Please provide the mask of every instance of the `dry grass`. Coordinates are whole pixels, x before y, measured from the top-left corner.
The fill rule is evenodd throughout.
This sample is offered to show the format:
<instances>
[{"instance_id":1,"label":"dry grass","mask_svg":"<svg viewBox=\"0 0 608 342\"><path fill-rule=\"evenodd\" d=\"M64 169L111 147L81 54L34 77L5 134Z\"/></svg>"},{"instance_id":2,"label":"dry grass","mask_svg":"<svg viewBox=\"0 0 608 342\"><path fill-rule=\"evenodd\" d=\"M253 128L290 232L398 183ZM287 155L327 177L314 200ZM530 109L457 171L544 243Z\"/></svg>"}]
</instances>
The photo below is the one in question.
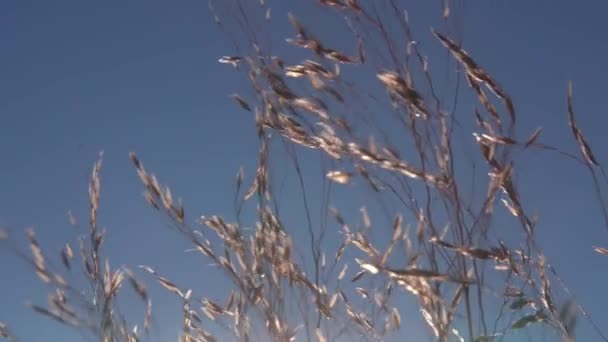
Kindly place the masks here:
<instances>
[{"instance_id":1,"label":"dry grass","mask_svg":"<svg viewBox=\"0 0 608 342\"><path fill-rule=\"evenodd\" d=\"M253 114L260 144L257 169L249 187L243 188L245 176L242 168L237 175L235 216L239 223L243 205L257 205L257 221L252 232L219 216L201 217L199 225L190 225L183 204L146 169L135 154L130 155L150 205L170 218L175 229L189 239L199 253L230 281L233 287L225 291L226 303L219 303L166 278L147 266L141 268L183 303L182 341L214 341L204 325L215 324L226 328L238 340L290 341L294 339L332 341L344 338L383 339L401 334L401 313L412 308L398 305L399 297L411 295L429 332L439 341L488 341L508 339L514 331L538 324L565 340L573 340L577 316L593 324L600 339L608 340L582 307L572 302L570 292L546 258L535 237L536 216L531 215L515 181L513 151L557 152L589 168L608 229L608 218L597 174L606 182L603 169L575 121L571 85L567 92L567 117L576 143L580 148L580 158L541 142L540 128L523 139L516 134L517 114L513 99L449 34L432 31L437 40L453 57L479 103L473 116L458 117L441 101L426 58L416 45L406 13L391 0L364 3L353 0L323 0L317 10L337 12L353 35L349 53L329 46L307 25L289 13L294 33L286 43L304 49L304 60L296 65L270 53L254 26L272 24L271 13L262 0L259 4L237 0L215 5L228 10L222 15L211 5L217 24L242 55L222 57L219 62L232 66L249 80L252 96L232 95L241 108ZM100 253L106 231L97 230L101 157L93 169L90 185L89 239L80 242L80 263L91 289L84 293L70 286L61 274L74 268L75 253L69 243L60 254L63 270L51 269L32 229L27 233L32 256L19 253L33 268L40 280L53 286L48 307L31 305L33 310L66 325L81 329L104 341L139 341L143 336L137 326L128 326L116 305L116 296L126 281L146 306L143 322L144 332L149 329L153 308L145 287L129 269L113 269ZM323 197L324 212L333 216L343 239L335 250L323 248L328 225L313 223L298 155L301 147L318 151L329 165L323 172L327 179L343 187L370 187L369 201L392 201L398 205L390 230L381 230L364 207L361 212L361 227L357 218L344 216ZM290 230L277 215L270 159L271 144L283 145L301 187L309 236L308 267L296 257ZM471 142L455 140L455 131L468 127L459 121L475 121L474 138L488 175L476 176L472 183L485 188L480 201L466 198L470 180L458 174L470 161L456 149ZM523 234L520 243L510 245L498 238L491 220L498 210L505 210L519 221ZM359 70L375 73L378 88L386 91L386 98L379 98L348 81ZM388 131L372 122L381 114L413 142L405 148L390 142ZM451 18L450 3L446 0L441 13L445 21ZM5 325L0 325L0 336L12 337ZM589 246L601 254L608 254L607 248ZM386 113L370 109L387 107Z\"/></svg>"}]
</instances>

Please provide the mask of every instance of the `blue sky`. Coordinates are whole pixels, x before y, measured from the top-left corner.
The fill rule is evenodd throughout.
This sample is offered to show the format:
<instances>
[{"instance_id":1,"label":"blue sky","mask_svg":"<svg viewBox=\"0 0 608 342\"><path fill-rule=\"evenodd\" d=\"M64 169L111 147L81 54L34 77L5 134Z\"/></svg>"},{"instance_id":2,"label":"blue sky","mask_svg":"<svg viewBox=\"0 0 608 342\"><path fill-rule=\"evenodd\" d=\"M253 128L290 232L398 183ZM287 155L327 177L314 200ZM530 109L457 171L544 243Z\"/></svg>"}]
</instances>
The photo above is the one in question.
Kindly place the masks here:
<instances>
[{"instance_id":1,"label":"blue sky","mask_svg":"<svg viewBox=\"0 0 608 342\"><path fill-rule=\"evenodd\" d=\"M25 248L23 229L33 226L47 251L58 251L61 245L86 231L87 185L90 169L100 150L104 151L100 221L109 231L104 249L114 265L149 264L176 281L213 291L224 284L221 279L204 277L206 264L193 255L182 253L190 245L165 227L164 220L149 209L141 195L142 189L127 156L135 150L147 165L183 199L192 219L204 214L232 215L233 177L242 164L250 175L254 173L257 144L253 120L233 103L229 96L232 92L244 92L243 77L217 62L218 57L235 52L213 23L205 1L106 1L98 4L79 1L4 1L0 2L0 66L0 224ZM525 137L539 126L543 126L543 141L577 153L566 120L565 94L567 81L573 80L575 112L582 129L599 159L605 161L605 104L606 46L602 21L608 5L602 1L588 2L583 6L571 1L503 1L465 2L460 13L464 48L501 83L515 101L521 123L519 137ZM520 187L530 206L537 209L540 217L538 233L543 248L582 303L601 325L608 325L607 297L603 295L607 258L593 252L591 245L608 245L608 238L585 170L560 157L544 153L538 157L522 157L518 164ZM46 293L31 271L13 256L0 249L0 318L26 341L79 341L79 336L30 313L24 302L46 303ZM430 34L430 26L441 28L439 1L408 1L403 4L408 8L415 35L419 36L424 52L446 54ZM318 20L314 5L276 0L268 1L276 26L287 29L286 9L291 8L304 23L313 23L317 31L332 31L331 22ZM172 340L179 328L179 303L159 290L153 290L160 333L154 340ZM595 340L591 336L587 324L580 323L580 340ZM80 221L80 227L71 227L66 220L70 209ZM125 308L128 313L143 313L144 307L130 304ZM277 44L292 31L273 32ZM294 221L302 212L286 210ZM460 110L472 112L465 105ZM521 228L504 226L505 230Z\"/></svg>"}]
</instances>

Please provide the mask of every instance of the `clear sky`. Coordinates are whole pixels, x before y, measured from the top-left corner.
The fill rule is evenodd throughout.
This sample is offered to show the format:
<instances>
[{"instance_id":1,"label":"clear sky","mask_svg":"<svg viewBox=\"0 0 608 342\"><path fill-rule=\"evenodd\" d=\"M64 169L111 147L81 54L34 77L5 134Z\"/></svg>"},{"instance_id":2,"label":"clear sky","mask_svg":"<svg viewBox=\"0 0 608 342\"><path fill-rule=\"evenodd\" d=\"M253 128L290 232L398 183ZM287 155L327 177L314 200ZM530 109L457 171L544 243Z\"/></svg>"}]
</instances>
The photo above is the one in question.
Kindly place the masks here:
<instances>
[{"instance_id":1,"label":"clear sky","mask_svg":"<svg viewBox=\"0 0 608 342\"><path fill-rule=\"evenodd\" d=\"M61 245L86 231L87 185L90 169L100 150L104 151L100 221L109 231L104 249L114 265L151 265L175 281L212 291L223 285L222 279L205 277L205 264L196 256L182 252L190 246L177 234L165 228L163 219L151 211L141 196L142 188L127 157L133 151L183 199L192 220L202 214L232 215L233 177L242 164L250 175L254 172L257 143L252 118L235 106L229 94L245 89L241 76L217 62L219 56L235 53L223 34L214 25L205 1L41 1L1 0L0 4L0 224L26 247L23 229L33 226L47 251L58 251ZM542 125L544 141L578 154L567 125L565 98L567 80L573 80L575 109L579 124L600 160L606 160L605 80L608 70L604 19L608 9L607 2L494 0L465 2L461 15L464 48L500 82L515 101L524 137ZM538 232L543 249L599 325L608 326L608 298L605 294L607 258L593 252L591 245L608 246L608 239L586 170L563 158L549 154L520 160L520 186L530 206L537 208L540 218ZM78 341L80 336L31 313L24 302L46 303L46 293L27 265L0 249L0 317L25 341ZM430 33L430 26L438 26L439 1L404 1L417 36L429 52L443 52ZM151 285L160 331L158 341L173 340L179 328L179 302ZM313 7L290 1L267 1L279 26L287 29L286 10L291 7L304 23L314 23L316 30L331 30L331 23L317 20ZM580 340L591 341L588 325L580 324ZM80 220L80 227L70 227L67 218L68 209ZM143 315L144 306L127 304L125 311ZM291 30L276 35L288 37Z\"/></svg>"}]
</instances>

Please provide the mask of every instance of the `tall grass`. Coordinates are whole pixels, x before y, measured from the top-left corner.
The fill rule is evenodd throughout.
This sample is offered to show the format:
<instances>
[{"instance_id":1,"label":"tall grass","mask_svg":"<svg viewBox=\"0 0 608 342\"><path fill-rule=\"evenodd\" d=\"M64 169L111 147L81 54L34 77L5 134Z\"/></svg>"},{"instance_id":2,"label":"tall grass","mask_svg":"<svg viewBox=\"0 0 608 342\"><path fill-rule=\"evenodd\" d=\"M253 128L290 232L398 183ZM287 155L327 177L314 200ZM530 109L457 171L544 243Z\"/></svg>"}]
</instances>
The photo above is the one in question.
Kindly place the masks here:
<instances>
[{"instance_id":1,"label":"tall grass","mask_svg":"<svg viewBox=\"0 0 608 342\"><path fill-rule=\"evenodd\" d=\"M576 123L571 84L564 85L567 119L580 152L572 155L543 142L541 130L523 133L518 128L516 101L449 33L433 29L431 38L451 56L450 66L463 77L450 88L439 84L409 25L408 14L394 1L322 0L314 10L334 15L336 25L350 33L340 43L346 47L335 48L313 24L298 20L296 12L287 15L292 28L285 43L301 49L300 54L273 55L271 40L263 32L271 32L275 18L264 2L234 0L213 2L210 7L218 26L239 54L221 57L220 62L236 69L249 82L249 95L233 95L235 102L255 120L259 142L258 167L248 184L242 168L236 176L235 213L231 220L218 216L204 217L196 224L188 217L183 204L147 170L134 153L129 156L145 189L145 198L152 207L169 217L173 228L190 241L203 259L218 266L205 272L219 272L233 285L222 294L209 294L175 283L148 267L141 269L183 302L181 341L213 341L211 325L239 340L380 340L408 337L408 331L400 330L402 312L417 312L421 326L437 341L500 341L534 325L564 340L574 340L577 317L590 322L600 340L608 340L596 322L572 298L572 294L544 254L535 236L536 218L521 195L515 177L515 152L529 154L558 153L588 169L608 229L608 218L600 184L607 182L604 170ZM32 230L27 233L32 255L13 249L28 262L41 280L53 287L48 307L32 305L32 310L103 341L137 341L145 338L152 318L152 305L145 286L129 268L112 268L100 251L106 232L97 228L101 159L93 167L90 186L89 237L81 241L78 254L68 244L59 256L64 269L51 268ZM288 160L306 213L301 219L308 241L294 245L293 230L279 214L279 183L272 170L275 160ZM117 294L126 282L147 306L142 329L127 323L116 304ZM361 216L344 215L330 201L337 186L346 192L366 189ZM322 189L321 199L311 198L303 155L312 152L321 157L324 179L313 185ZM504 239L494 223L506 214L521 226L521 239ZM89 288L74 289L61 274L78 267L84 271ZM473 113L456 111L456 105L467 90L478 102ZM383 228L374 218L388 202L393 209L390 228ZM243 207L257 210L253 230L243 229ZM440 17L449 25L454 14L453 4L445 1ZM7 327L0 324L0 336L12 336ZM206 296L225 296L225 302L217 303ZM478 156L468 156L471 146L478 148ZM311 209L322 203L319 217ZM608 249L596 247L597 253L608 254ZM324 219L333 216L334 225Z\"/></svg>"}]
</instances>

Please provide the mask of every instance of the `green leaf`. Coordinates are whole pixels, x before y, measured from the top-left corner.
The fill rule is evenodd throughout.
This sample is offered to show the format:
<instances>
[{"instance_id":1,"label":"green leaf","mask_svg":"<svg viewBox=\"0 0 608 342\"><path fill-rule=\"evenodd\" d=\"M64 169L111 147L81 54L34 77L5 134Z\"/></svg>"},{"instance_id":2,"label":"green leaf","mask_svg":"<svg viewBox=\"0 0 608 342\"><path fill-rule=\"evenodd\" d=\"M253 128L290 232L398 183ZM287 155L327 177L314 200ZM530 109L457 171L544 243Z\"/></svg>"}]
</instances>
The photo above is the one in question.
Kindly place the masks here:
<instances>
[{"instance_id":1,"label":"green leaf","mask_svg":"<svg viewBox=\"0 0 608 342\"><path fill-rule=\"evenodd\" d=\"M511 329L520 329L525 327L530 324L535 323L542 321L546 319L546 315L542 312L538 312L538 313L525 316L520 319L514 323L511 327Z\"/></svg>"},{"instance_id":2,"label":"green leaf","mask_svg":"<svg viewBox=\"0 0 608 342\"><path fill-rule=\"evenodd\" d=\"M510 308L512 310L519 310L523 308L525 306L530 303L530 301L523 297L521 297L511 303Z\"/></svg>"}]
</instances>

